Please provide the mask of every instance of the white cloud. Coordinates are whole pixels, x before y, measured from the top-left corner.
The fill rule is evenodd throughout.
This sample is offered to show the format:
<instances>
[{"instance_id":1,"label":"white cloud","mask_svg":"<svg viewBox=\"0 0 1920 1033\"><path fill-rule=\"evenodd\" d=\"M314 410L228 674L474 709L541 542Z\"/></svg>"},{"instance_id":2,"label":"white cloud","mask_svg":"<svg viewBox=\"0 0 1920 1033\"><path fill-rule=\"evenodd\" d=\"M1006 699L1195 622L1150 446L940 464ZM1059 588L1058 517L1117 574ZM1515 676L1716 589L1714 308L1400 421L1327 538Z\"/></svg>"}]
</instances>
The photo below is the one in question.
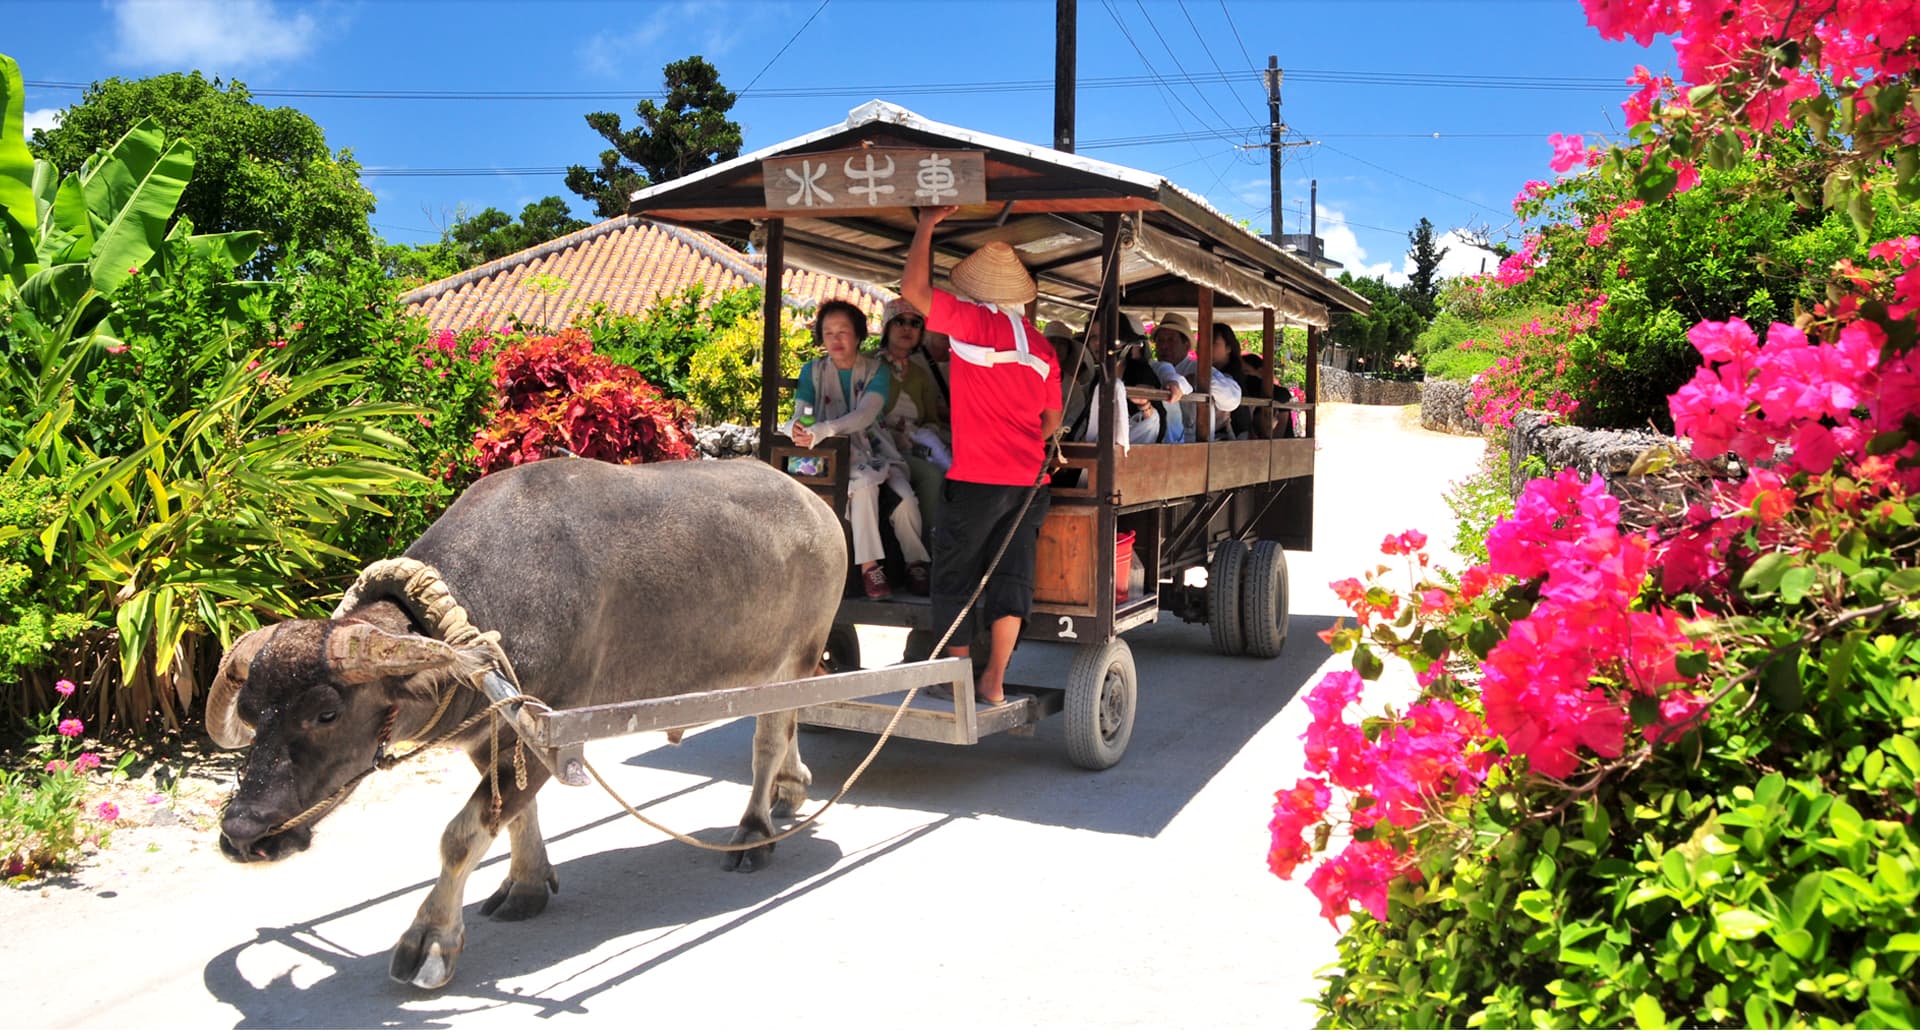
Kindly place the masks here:
<instances>
[{"instance_id":1,"label":"white cloud","mask_svg":"<svg viewBox=\"0 0 1920 1033\"><path fill-rule=\"evenodd\" d=\"M1343 263L1344 270L1358 277L1377 276L1394 285L1406 284L1413 267L1412 259L1397 244L1395 253L1378 262L1369 262L1367 252L1347 224L1344 213L1324 206L1318 208L1324 256ZM1471 243L1459 229L1450 229L1440 234L1434 243L1445 250L1438 267L1438 275L1443 278L1480 273L1484 259L1486 272L1496 268L1500 260L1494 253Z\"/></svg>"},{"instance_id":2,"label":"white cloud","mask_svg":"<svg viewBox=\"0 0 1920 1033\"><path fill-rule=\"evenodd\" d=\"M51 108L24 111L24 130L26 136L29 140L36 129L50 130L58 126L63 109Z\"/></svg>"},{"instance_id":3,"label":"white cloud","mask_svg":"<svg viewBox=\"0 0 1920 1033\"><path fill-rule=\"evenodd\" d=\"M121 0L112 7L119 59L127 64L226 73L238 69L300 58L312 50L318 42L316 19L307 13L282 12L272 0Z\"/></svg>"},{"instance_id":4,"label":"white cloud","mask_svg":"<svg viewBox=\"0 0 1920 1033\"><path fill-rule=\"evenodd\" d=\"M720 5L702 0L683 0L678 3L659 6L648 16L626 30L601 34L589 39L580 49L580 58L589 70L607 77L632 77L635 73L636 52L642 52L672 32L677 47L696 44L699 53L710 61L732 47L745 31L746 21L738 16L728 16L719 9ZM658 66L647 60L639 70L651 75Z\"/></svg>"}]
</instances>

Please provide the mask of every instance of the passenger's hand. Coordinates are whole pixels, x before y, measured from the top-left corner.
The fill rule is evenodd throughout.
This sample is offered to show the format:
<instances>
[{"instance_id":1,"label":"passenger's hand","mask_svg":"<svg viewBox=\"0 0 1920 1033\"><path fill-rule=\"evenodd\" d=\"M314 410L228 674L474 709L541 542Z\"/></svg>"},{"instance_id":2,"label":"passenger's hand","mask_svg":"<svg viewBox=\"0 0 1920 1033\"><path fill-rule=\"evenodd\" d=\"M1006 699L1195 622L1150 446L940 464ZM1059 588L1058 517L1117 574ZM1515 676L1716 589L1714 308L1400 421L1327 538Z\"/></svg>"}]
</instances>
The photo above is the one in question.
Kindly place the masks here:
<instances>
[{"instance_id":1,"label":"passenger's hand","mask_svg":"<svg viewBox=\"0 0 1920 1033\"><path fill-rule=\"evenodd\" d=\"M813 447L814 439L811 429L807 427L797 425L792 429L791 437L795 444L801 447Z\"/></svg>"},{"instance_id":2,"label":"passenger's hand","mask_svg":"<svg viewBox=\"0 0 1920 1033\"><path fill-rule=\"evenodd\" d=\"M1175 403L1179 402L1188 392L1183 389L1179 381L1175 380L1164 385L1169 392L1170 396L1170 402Z\"/></svg>"},{"instance_id":3,"label":"passenger's hand","mask_svg":"<svg viewBox=\"0 0 1920 1033\"><path fill-rule=\"evenodd\" d=\"M959 210L959 206L953 205L919 207L918 212L919 225L926 228L931 228L937 225L946 218Z\"/></svg>"}]
</instances>

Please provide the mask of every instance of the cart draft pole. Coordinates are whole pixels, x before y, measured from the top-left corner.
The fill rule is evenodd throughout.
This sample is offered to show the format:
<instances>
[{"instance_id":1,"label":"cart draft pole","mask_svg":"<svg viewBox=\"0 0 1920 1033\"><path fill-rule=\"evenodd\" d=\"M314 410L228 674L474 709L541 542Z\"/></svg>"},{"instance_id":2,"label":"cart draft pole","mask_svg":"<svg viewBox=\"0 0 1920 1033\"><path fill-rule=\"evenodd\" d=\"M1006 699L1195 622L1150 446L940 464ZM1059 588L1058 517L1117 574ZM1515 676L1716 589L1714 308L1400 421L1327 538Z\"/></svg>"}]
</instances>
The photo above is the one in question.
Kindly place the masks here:
<instances>
[{"instance_id":1,"label":"cart draft pole","mask_svg":"<svg viewBox=\"0 0 1920 1033\"><path fill-rule=\"evenodd\" d=\"M784 296L784 220L777 217L768 220L764 250L765 285L763 293L763 339L761 361L761 392L758 443L755 451L762 462L770 462L782 370L781 361L781 320Z\"/></svg>"}]
</instances>

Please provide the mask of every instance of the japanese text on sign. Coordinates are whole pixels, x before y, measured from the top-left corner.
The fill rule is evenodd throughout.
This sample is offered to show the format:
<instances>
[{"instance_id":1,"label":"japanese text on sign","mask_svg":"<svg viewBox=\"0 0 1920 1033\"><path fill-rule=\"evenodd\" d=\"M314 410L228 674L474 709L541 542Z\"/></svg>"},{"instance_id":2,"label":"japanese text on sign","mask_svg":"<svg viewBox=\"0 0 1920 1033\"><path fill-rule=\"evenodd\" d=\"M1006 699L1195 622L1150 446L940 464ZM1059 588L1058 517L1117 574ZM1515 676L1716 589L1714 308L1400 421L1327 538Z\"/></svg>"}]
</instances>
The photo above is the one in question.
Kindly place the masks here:
<instances>
[{"instance_id":1,"label":"japanese text on sign","mask_svg":"<svg viewBox=\"0 0 1920 1033\"><path fill-rule=\"evenodd\" d=\"M872 148L764 160L762 164L766 205L771 210L848 210L864 208L983 203L985 199L985 155L978 151L938 151L892 148Z\"/></svg>"}]
</instances>

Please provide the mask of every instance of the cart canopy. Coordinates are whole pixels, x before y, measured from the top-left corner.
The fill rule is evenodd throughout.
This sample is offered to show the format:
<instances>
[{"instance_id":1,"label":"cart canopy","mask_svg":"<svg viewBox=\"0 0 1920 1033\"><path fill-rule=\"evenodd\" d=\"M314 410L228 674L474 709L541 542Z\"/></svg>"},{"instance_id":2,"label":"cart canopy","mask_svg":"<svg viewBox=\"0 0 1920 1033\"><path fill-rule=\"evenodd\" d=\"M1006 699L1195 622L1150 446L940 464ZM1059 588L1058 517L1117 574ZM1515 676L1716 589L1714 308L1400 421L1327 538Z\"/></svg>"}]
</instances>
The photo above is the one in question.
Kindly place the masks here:
<instances>
[{"instance_id":1,"label":"cart canopy","mask_svg":"<svg viewBox=\"0 0 1920 1033\"><path fill-rule=\"evenodd\" d=\"M1120 308L1150 320L1172 310L1196 311L1200 288L1212 289L1214 318L1243 329L1261 326L1263 309L1272 309L1280 323L1324 327L1335 313L1369 311L1368 301L1159 175L934 121L877 99L853 110L846 121L634 193L629 213L761 244L765 220L784 219L783 261L845 278L897 284L915 225L911 205L960 204L960 211L945 222L933 256L937 283L963 257L988 241L1002 241L1014 247L1037 280L1041 316L1086 324L1099 295L1103 230L1108 214L1116 215Z\"/></svg>"}]
</instances>

